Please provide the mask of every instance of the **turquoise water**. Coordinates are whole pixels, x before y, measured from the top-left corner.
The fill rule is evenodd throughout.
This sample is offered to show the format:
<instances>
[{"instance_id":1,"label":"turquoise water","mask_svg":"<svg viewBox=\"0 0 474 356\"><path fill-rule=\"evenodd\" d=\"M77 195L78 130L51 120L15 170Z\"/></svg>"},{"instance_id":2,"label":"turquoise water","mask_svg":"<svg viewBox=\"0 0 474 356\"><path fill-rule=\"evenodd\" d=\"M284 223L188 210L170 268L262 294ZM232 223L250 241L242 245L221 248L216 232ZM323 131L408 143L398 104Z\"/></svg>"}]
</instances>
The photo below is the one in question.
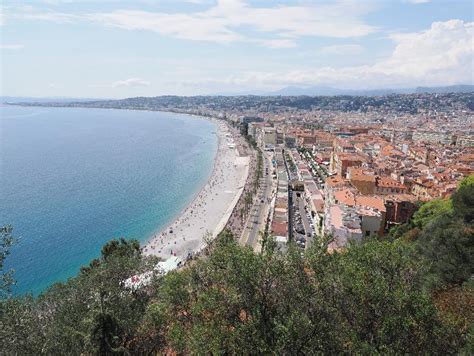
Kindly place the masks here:
<instances>
[{"instance_id":1,"label":"turquoise water","mask_svg":"<svg viewBox=\"0 0 474 356\"><path fill-rule=\"evenodd\" d=\"M165 226L181 211L205 183L210 174L217 147L214 123L185 115L155 112L98 109L1 107L0 224L13 224L15 235L21 238L6 261L6 267L15 269L16 286L14 292L19 295L28 292L38 293L53 283L75 275L80 267L99 255L102 244L115 237L135 238L144 241L155 231Z\"/></svg>"}]
</instances>

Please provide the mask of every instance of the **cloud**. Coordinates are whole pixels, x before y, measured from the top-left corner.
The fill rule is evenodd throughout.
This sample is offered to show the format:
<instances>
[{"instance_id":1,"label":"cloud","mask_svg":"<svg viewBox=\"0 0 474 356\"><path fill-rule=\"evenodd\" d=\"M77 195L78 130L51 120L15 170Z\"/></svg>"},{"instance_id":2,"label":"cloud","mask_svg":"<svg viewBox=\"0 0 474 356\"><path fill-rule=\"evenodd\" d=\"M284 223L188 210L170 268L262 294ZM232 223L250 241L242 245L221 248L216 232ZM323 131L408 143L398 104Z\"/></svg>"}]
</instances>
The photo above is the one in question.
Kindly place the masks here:
<instances>
[{"instance_id":1,"label":"cloud","mask_svg":"<svg viewBox=\"0 0 474 356\"><path fill-rule=\"evenodd\" d=\"M112 83L111 86L115 88L122 87L143 87L150 86L151 83L140 78L131 78L124 80L120 80Z\"/></svg>"},{"instance_id":2,"label":"cloud","mask_svg":"<svg viewBox=\"0 0 474 356\"><path fill-rule=\"evenodd\" d=\"M417 4L428 3L432 1L430 0L406 0L406 1L411 3L413 4Z\"/></svg>"},{"instance_id":3,"label":"cloud","mask_svg":"<svg viewBox=\"0 0 474 356\"><path fill-rule=\"evenodd\" d=\"M39 12L35 10L35 8L29 5L25 5L16 8L14 12L10 11L3 14L4 18L12 19L16 19L38 21L44 21L51 22L59 24L69 24L77 22L83 20L83 17L80 15L60 12L54 11L47 11Z\"/></svg>"},{"instance_id":4,"label":"cloud","mask_svg":"<svg viewBox=\"0 0 474 356\"><path fill-rule=\"evenodd\" d=\"M144 12L146 11L117 10L111 13L101 14L91 14L86 16L89 20L100 23L104 25L130 30L144 30L153 31L165 35L182 39L209 41L225 43L240 40L244 37L226 28L221 18L213 18L205 19L182 13L172 14Z\"/></svg>"},{"instance_id":5,"label":"cloud","mask_svg":"<svg viewBox=\"0 0 474 356\"><path fill-rule=\"evenodd\" d=\"M25 11L11 15L18 18L66 23L76 21L87 21L121 29L151 31L170 37L189 40L218 42L219 43L246 42L273 48L288 48L296 46L295 39L302 37L316 37L351 38L365 36L378 30L365 23L363 17L374 9L369 2L360 3L353 0L340 0L333 3L325 3L289 5L275 5L271 7L258 7L250 6L245 0L219 0L214 4L206 9L192 12L175 12L171 13L134 10L118 10L107 12L72 14L50 11L45 12Z\"/></svg>"},{"instance_id":6,"label":"cloud","mask_svg":"<svg viewBox=\"0 0 474 356\"><path fill-rule=\"evenodd\" d=\"M47 4L47 5L51 5L55 6L56 5L60 5L65 3L69 4L74 2L74 0L41 0L41 2Z\"/></svg>"},{"instance_id":7,"label":"cloud","mask_svg":"<svg viewBox=\"0 0 474 356\"><path fill-rule=\"evenodd\" d=\"M364 50L363 46L354 44L348 44L344 45L338 45L328 46L321 48L320 52L324 54L333 55L355 55L359 54Z\"/></svg>"},{"instance_id":8,"label":"cloud","mask_svg":"<svg viewBox=\"0 0 474 356\"><path fill-rule=\"evenodd\" d=\"M1 44L0 47L1 50L19 50L24 48L24 45L20 44Z\"/></svg>"},{"instance_id":9,"label":"cloud","mask_svg":"<svg viewBox=\"0 0 474 356\"><path fill-rule=\"evenodd\" d=\"M337 68L331 67L300 69L287 72L246 72L239 75L230 76L222 82L226 85L230 84L240 88L276 89L283 86L294 85L306 86L322 84L350 88L369 88L434 85L444 85L474 82L472 70L474 66L474 23L457 20L450 20L445 22L434 22L429 29L419 32L394 34L390 37L395 44L393 52L386 58L382 59L371 65L367 65Z\"/></svg>"},{"instance_id":10,"label":"cloud","mask_svg":"<svg viewBox=\"0 0 474 356\"><path fill-rule=\"evenodd\" d=\"M284 48L292 48L297 47L297 43L294 40L290 39L273 39L269 40L255 40L252 42L262 45L266 47L275 49Z\"/></svg>"},{"instance_id":11,"label":"cloud","mask_svg":"<svg viewBox=\"0 0 474 356\"><path fill-rule=\"evenodd\" d=\"M434 22L428 30L420 32L392 35L391 37L397 44L390 58L376 64L372 69L376 72L381 72L387 75L397 75L406 79L415 78L422 81L445 82L454 82L473 81L472 72L474 61L474 23L457 20L451 20L444 22Z\"/></svg>"},{"instance_id":12,"label":"cloud","mask_svg":"<svg viewBox=\"0 0 474 356\"><path fill-rule=\"evenodd\" d=\"M123 80L119 80L111 83L105 84L90 84L89 87L92 88L130 88L147 87L151 85L151 83L150 82L140 78L134 78L131 78Z\"/></svg>"}]
</instances>

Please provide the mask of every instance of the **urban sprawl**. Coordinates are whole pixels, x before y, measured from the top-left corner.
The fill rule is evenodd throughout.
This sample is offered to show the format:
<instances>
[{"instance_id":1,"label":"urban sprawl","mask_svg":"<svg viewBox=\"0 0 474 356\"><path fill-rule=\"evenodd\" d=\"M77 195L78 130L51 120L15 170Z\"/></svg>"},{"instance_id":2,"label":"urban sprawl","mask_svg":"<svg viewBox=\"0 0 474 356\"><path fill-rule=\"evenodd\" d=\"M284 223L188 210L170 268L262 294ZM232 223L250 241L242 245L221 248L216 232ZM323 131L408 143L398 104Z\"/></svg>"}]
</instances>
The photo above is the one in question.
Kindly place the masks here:
<instances>
[{"instance_id":1,"label":"urban sprawl","mask_svg":"<svg viewBox=\"0 0 474 356\"><path fill-rule=\"evenodd\" d=\"M437 198L447 198L454 192L460 179L474 172L474 93L452 93L448 94L416 94L375 97L342 96L338 97L260 97L256 96L212 97L179 97L171 96L82 103L58 104L58 106L81 106L173 111L217 118L228 122L235 140L242 155L250 155L253 172L247 180L258 180L254 194L244 193L228 227L235 230L243 243L259 249L265 235L272 234L280 248L285 249L290 240L305 249L318 237L331 236L330 249L341 249L350 241L372 236L382 236L391 228L407 221L422 203Z\"/></svg>"}]
</instances>

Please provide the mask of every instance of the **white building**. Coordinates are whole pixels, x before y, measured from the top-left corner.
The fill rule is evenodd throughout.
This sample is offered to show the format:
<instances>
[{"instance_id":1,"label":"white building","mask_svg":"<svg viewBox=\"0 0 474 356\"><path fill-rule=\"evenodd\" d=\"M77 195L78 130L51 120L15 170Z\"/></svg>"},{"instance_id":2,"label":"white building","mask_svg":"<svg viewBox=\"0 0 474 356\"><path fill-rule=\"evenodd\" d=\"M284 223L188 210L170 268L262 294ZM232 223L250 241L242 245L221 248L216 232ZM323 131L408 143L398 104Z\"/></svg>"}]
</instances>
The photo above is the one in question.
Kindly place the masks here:
<instances>
[{"instance_id":1,"label":"white building","mask_svg":"<svg viewBox=\"0 0 474 356\"><path fill-rule=\"evenodd\" d=\"M330 243L329 248L331 250L336 250L342 248L347 245L349 241L360 241L362 238L361 219L355 208L342 205L331 205L326 212L326 218L324 224L325 233L332 236L334 240Z\"/></svg>"}]
</instances>

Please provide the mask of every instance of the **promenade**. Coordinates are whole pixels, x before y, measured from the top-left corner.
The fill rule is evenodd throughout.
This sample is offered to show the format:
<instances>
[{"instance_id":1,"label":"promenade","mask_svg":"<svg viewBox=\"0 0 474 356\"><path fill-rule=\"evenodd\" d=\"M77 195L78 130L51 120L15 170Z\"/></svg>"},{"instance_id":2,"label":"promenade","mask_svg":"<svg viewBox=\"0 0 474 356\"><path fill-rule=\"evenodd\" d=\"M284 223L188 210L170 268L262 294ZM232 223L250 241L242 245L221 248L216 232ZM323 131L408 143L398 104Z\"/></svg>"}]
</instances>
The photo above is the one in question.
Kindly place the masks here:
<instances>
[{"instance_id":1,"label":"promenade","mask_svg":"<svg viewBox=\"0 0 474 356\"><path fill-rule=\"evenodd\" d=\"M202 250L206 244L205 240L215 238L225 226L243 190L249 171L249 157L241 157L230 134L227 124L216 120L218 140L218 148L213 170L209 180L191 203L174 222L158 233L153 236L143 249L144 255L155 255L165 260L172 256L176 256L185 259Z\"/></svg>"}]
</instances>

